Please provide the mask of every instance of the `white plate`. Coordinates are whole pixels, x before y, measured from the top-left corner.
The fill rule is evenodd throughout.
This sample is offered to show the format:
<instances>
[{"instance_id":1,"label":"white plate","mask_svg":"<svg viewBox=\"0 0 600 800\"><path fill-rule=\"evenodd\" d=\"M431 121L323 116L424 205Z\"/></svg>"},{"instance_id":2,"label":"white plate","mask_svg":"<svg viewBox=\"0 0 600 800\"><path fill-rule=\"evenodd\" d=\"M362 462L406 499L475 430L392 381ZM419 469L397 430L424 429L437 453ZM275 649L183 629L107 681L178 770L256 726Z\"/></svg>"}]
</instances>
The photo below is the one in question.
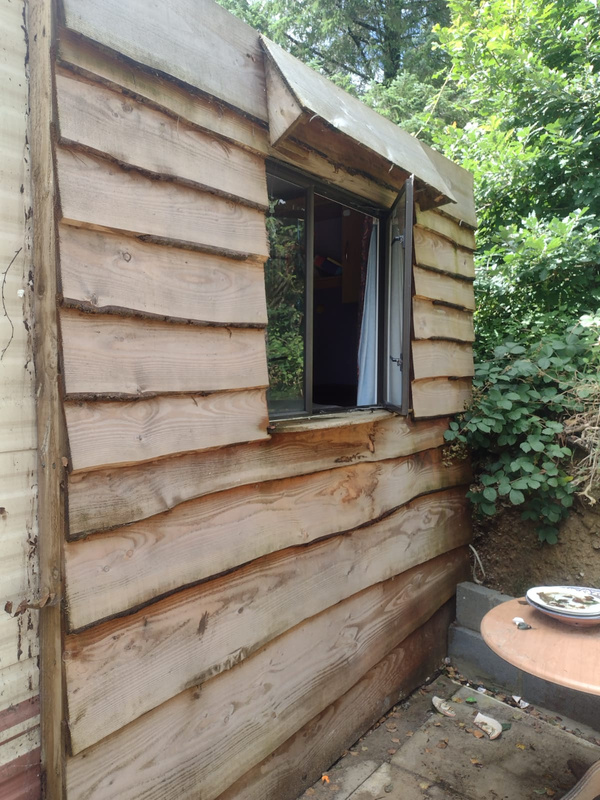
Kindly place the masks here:
<instances>
[{"instance_id":1,"label":"white plate","mask_svg":"<svg viewBox=\"0 0 600 800\"><path fill-rule=\"evenodd\" d=\"M600 590L588 587L562 586L543 586L529 589L526 596L527 600L540 607L559 613L564 612L570 616L581 617L592 617L600 614Z\"/></svg>"}]
</instances>

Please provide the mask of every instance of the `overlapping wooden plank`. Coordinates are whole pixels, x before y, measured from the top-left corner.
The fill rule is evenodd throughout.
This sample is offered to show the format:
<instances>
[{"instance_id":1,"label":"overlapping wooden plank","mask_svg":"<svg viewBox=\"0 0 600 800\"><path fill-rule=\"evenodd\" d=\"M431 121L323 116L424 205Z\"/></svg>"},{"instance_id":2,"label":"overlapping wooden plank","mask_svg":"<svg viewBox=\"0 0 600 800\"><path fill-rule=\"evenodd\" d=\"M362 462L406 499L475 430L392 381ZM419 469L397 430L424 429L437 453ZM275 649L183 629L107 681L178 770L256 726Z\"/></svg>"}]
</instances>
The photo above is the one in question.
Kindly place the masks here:
<instances>
[{"instance_id":1,"label":"overlapping wooden plank","mask_svg":"<svg viewBox=\"0 0 600 800\"><path fill-rule=\"evenodd\" d=\"M118 464L129 464L176 454L267 438L268 415L264 390L215 393L207 396L184 395L160 397L127 402L123 401L71 402L64 405L72 467L74 471Z\"/></svg>"},{"instance_id":2,"label":"overlapping wooden plank","mask_svg":"<svg viewBox=\"0 0 600 800\"><path fill-rule=\"evenodd\" d=\"M267 320L263 265L261 260L237 260L177 248L146 243L132 237L86 230L63 224L59 230L60 243L62 291L64 303L97 310L127 310L141 313L202 322L229 324L266 324Z\"/></svg>"},{"instance_id":3,"label":"overlapping wooden plank","mask_svg":"<svg viewBox=\"0 0 600 800\"><path fill-rule=\"evenodd\" d=\"M413 300L413 322L415 339L445 339L466 342L474 341L473 314L416 297Z\"/></svg>"},{"instance_id":4,"label":"overlapping wooden plank","mask_svg":"<svg viewBox=\"0 0 600 800\"><path fill-rule=\"evenodd\" d=\"M447 378L433 378L413 381L411 386L412 392L414 414L416 418L432 417L463 412L470 401L472 396L471 379L448 380Z\"/></svg>"},{"instance_id":5,"label":"overlapping wooden plank","mask_svg":"<svg viewBox=\"0 0 600 800\"><path fill-rule=\"evenodd\" d=\"M0 767L0 794L4 800L39 800L41 796L41 781L40 750L39 746L19 756L13 761ZM30 735L29 740L28 744L32 744Z\"/></svg>"},{"instance_id":6,"label":"overlapping wooden plank","mask_svg":"<svg viewBox=\"0 0 600 800\"><path fill-rule=\"evenodd\" d=\"M262 762L258 764L220 795L218 800L263 800L270 798L281 800L295 800L339 759L341 753L348 748L392 707L433 674L446 654L447 629L454 618L454 604L450 600L422 626L411 634L345 694L308 723Z\"/></svg>"},{"instance_id":7,"label":"overlapping wooden plank","mask_svg":"<svg viewBox=\"0 0 600 800\"><path fill-rule=\"evenodd\" d=\"M178 119L182 119L199 128L219 135L263 155L270 155L320 178L333 186L337 186L384 207L390 208L398 194L358 173L346 170L339 164L312 149L291 140L280 142L276 150L269 145L267 128L213 100L199 95L161 77L149 74L131 64L116 59L63 29L60 38L58 59L61 64L93 80L100 80L112 89L124 89L128 96L133 96Z\"/></svg>"},{"instance_id":8,"label":"overlapping wooden plank","mask_svg":"<svg viewBox=\"0 0 600 800\"><path fill-rule=\"evenodd\" d=\"M199 683L253 654L258 648L295 625L358 592L470 541L471 535L464 488L424 496L369 527L304 548L290 548L209 583L181 592L137 613L67 637L65 660L72 752L79 752L187 688L191 682ZM138 665L144 664L142 677Z\"/></svg>"},{"instance_id":9,"label":"overlapping wooden plank","mask_svg":"<svg viewBox=\"0 0 600 800\"><path fill-rule=\"evenodd\" d=\"M73 309L63 309L60 315L66 396L99 395L134 397L157 394L212 391L263 387L268 385L264 330L254 328L229 328L185 325L153 320L145 320L114 316L85 314Z\"/></svg>"},{"instance_id":10,"label":"overlapping wooden plank","mask_svg":"<svg viewBox=\"0 0 600 800\"><path fill-rule=\"evenodd\" d=\"M258 33L211 0L170 0L168 6L158 0L105 0L100 5L94 0L63 0L64 19L68 28L149 68L171 76L222 100L228 104L260 119L267 120L264 75Z\"/></svg>"},{"instance_id":11,"label":"overlapping wooden plank","mask_svg":"<svg viewBox=\"0 0 600 800\"><path fill-rule=\"evenodd\" d=\"M64 221L77 226L107 228L175 243L179 243L223 252L267 256L268 250L264 216L262 212L213 195L171 182L153 180L133 171L127 171L107 161L61 147L56 150L62 216Z\"/></svg>"},{"instance_id":12,"label":"overlapping wooden plank","mask_svg":"<svg viewBox=\"0 0 600 800\"><path fill-rule=\"evenodd\" d=\"M442 272L459 275L468 278L474 278L474 270L473 253L469 250L457 246L446 237L424 228L419 225L415 225L413 230L416 265L432 268Z\"/></svg>"},{"instance_id":13,"label":"overlapping wooden plank","mask_svg":"<svg viewBox=\"0 0 600 800\"><path fill-rule=\"evenodd\" d=\"M475 308L474 292L473 283L459 279L428 269L415 266L413 270L415 293L418 297L441 301L470 310Z\"/></svg>"},{"instance_id":14,"label":"overlapping wooden plank","mask_svg":"<svg viewBox=\"0 0 600 800\"><path fill-rule=\"evenodd\" d=\"M439 377L459 377L472 376L474 372L472 345L436 340L423 340L412 342L413 365L414 377L418 379Z\"/></svg>"},{"instance_id":15,"label":"overlapping wooden plank","mask_svg":"<svg viewBox=\"0 0 600 800\"><path fill-rule=\"evenodd\" d=\"M421 210L417 203L416 208L416 221L422 227L438 233L444 236L462 247L472 250L476 250L476 245L475 234L471 229L460 224L443 213L446 206L436 210Z\"/></svg>"},{"instance_id":16,"label":"overlapping wooden plank","mask_svg":"<svg viewBox=\"0 0 600 800\"><path fill-rule=\"evenodd\" d=\"M175 178L208 190L264 208L268 205L264 159L200 131L121 94L94 83L74 79L66 74L58 74L56 78L57 104L61 141L107 155L123 164L136 167L157 175Z\"/></svg>"},{"instance_id":17,"label":"overlapping wooden plank","mask_svg":"<svg viewBox=\"0 0 600 800\"><path fill-rule=\"evenodd\" d=\"M111 532L68 544L66 554L69 623L71 629L76 629L135 607L177 589L242 565L264 555L363 525L404 504L418 495L467 482L469 474L467 464L444 466L437 449L406 458L370 464L359 464L315 474L245 486L180 505L170 512Z\"/></svg>"},{"instance_id":18,"label":"overlapping wooden plank","mask_svg":"<svg viewBox=\"0 0 600 800\"><path fill-rule=\"evenodd\" d=\"M59 35L57 60L60 65L91 79L100 81L112 88L124 89L127 94L145 102L177 119L182 119L198 128L223 136L258 153L267 154L269 150L268 135L266 122L261 124L227 107L221 102L198 93L191 88L148 72L134 64L115 57L88 41L82 39L66 29L62 29Z\"/></svg>"},{"instance_id":19,"label":"overlapping wooden plank","mask_svg":"<svg viewBox=\"0 0 600 800\"><path fill-rule=\"evenodd\" d=\"M70 796L98 800L117 797L122 800L156 797L189 800L196 797L201 786L203 800L212 800L343 694L412 632L425 623L454 592L456 583L464 577L469 564L463 547L358 594L288 632L240 664L199 687L190 688L67 762L67 789Z\"/></svg>"},{"instance_id":20,"label":"overlapping wooden plank","mask_svg":"<svg viewBox=\"0 0 600 800\"><path fill-rule=\"evenodd\" d=\"M274 432L270 441L216 449L119 469L103 470L70 475L68 488L70 535L75 535L119 526L169 510L180 503L208 494L252 483L332 469L343 464L376 461L404 456L442 445L447 424L445 420L416 424L408 418L387 413L371 421L360 412L337 419L342 427L324 429L319 426L332 423L331 417L313 421L314 427L293 432ZM354 424L360 416L361 424Z\"/></svg>"}]
</instances>

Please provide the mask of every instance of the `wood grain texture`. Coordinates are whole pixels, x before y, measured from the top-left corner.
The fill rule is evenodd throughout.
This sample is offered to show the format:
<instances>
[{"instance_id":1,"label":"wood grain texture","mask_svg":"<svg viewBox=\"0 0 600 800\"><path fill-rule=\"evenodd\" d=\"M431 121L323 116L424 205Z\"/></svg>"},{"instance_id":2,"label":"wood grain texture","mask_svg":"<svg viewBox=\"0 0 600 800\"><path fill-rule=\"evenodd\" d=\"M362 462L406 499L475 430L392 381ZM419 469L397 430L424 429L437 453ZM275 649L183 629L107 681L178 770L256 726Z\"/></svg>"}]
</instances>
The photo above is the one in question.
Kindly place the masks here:
<instances>
[{"instance_id":1,"label":"wood grain texture","mask_svg":"<svg viewBox=\"0 0 600 800\"><path fill-rule=\"evenodd\" d=\"M85 470L119 464L129 464L176 454L267 438L268 420L265 393L262 389L230 393L226 392L202 396L187 395L162 397L128 402L122 401L70 402L65 404L65 411L72 470Z\"/></svg>"},{"instance_id":2,"label":"wood grain texture","mask_svg":"<svg viewBox=\"0 0 600 800\"><path fill-rule=\"evenodd\" d=\"M201 96L159 76L150 75L139 68L111 57L90 43L77 39L70 31L62 30L60 38L58 59L62 65L93 80L99 80L112 89L124 89L126 93L177 119L182 119L199 129L208 131L262 155L269 155L312 174L333 185L388 208L394 203L397 193L358 173L344 169L342 165L303 144L291 140L281 141L275 149L270 146L267 127L239 114L213 99Z\"/></svg>"},{"instance_id":3,"label":"wood grain texture","mask_svg":"<svg viewBox=\"0 0 600 800\"><path fill-rule=\"evenodd\" d=\"M173 393L193 393L262 387L268 386L264 331L256 328L234 328L195 326L158 321L81 313L73 309L63 309L60 314L63 354L63 370L66 396L108 396L129 397Z\"/></svg>"},{"instance_id":4,"label":"wood grain texture","mask_svg":"<svg viewBox=\"0 0 600 800\"><path fill-rule=\"evenodd\" d=\"M474 278L474 270L473 253L469 250L459 247L449 239L430 230L423 228L419 225L414 225L413 234L416 264L420 266L433 268L439 271L454 275L460 275L467 278Z\"/></svg>"},{"instance_id":5,"label":"wood grain texture","mask_svg":"<svg viewBox=\"0 0 600 800\"><path fill-rule=\"evenodd\" d=\"M459 279L428 269L415 266L413 270L415 293L417 297L441 301L470 310L475 308L474 290L473 283Z\"/></svg>"},{"instance_id":6,"label":"wood grain texture","mask_svg":"<svg viewBox=\"0 0 600 800\"><path fill-rule=\"evenodd\" d=\"M92 0L63 0L64 19L68 28L149 68L171 76L203 91L259 119L267 120L264 77L258 33L211 0L170 0L168 7L158 0L130 0L125 4L117 0L105 0L101 5Z\"/></svg>"},{"instance_id":7,"label":"wood grain texture","mask_svg":"<svg viewBox=\"0 0 600 800\"><path fill-rule=\"evenodd\" d=\"M261 800L272 798L279 800L295 800L339 759L340 755L392 707L433 674L446 654L447 629L454 618L454 603L450 600L424 624L395 648L346 693L314 718L263 761L258 764L220 795L218 800Z\"/></svg>"},{"instance_id":8,"label":"wood grain texture","mask_svg":"<svg viewBox=\"0 0 600 800\"><path fill-rule=\"evenodd\" d=\"M67 637L65 649L70 739L73 754L81 751L194 684L198 684L244 659L272 639L306 619L371 586L470 541L471 533L464 488L423 496L371 526L303 548L293 547L255 562L227 576L177 594L134 614Z\"/></svg>"},{"instance_id":9,"label":"wood grain texture","mask_svg":"<svg viewBox=\"0 0 600 800\"><path fill-rule=\"evenodd\" d=\"M57 61L61 66L94 81L99 81L111 89L125 90L128 97L133 97L169 115L176 120L181 119L196 128L219 135L252 151L266 155L269 151L268 135L266 122L261 124L229 108L221 102L161 76L146 71L141 67L109 53L64 28L59 33Z\"/></svg>"},{"instance_id":10,"label":"wood grain texture","mask_svg":"<svg viewBox=\"0 0 600 800\"><path fill-rule=\"evenodd\" d=\"M233 146L220 139L199 131L143 104L97 84L75 79L67 74L57 74L56 81L60 140L64 143L86 148L100 155L105 154L122 164L136 167L157 175L170 177L263 208L268 206L264 158Z\"/></svg>"},{"instance_id":11,"label":"wood grain texture","mask_svg":"<svg viewBox=\"0 0 600 800\"><path fill-rule=\"evenodd\" d=\"M354 424L355 415L339 418L340 427L323 429L318 426L331 422L331 418L314 420L310 430L274 432L270 440L194 453L135 466L68 475L69 523L71 536L119 526L165 512L179 504L211 493L257 482L323 471L345 464L376 461L404 456L442 445L447 420L415 424L409 418L386 414L372 421L363 417L363 424Z\"/></svg>"},{"instance_id":12,"label":"wood grain texture","mask_svg":"<svg viewBox=\"0 0 600 800\"><path fill-rule=\"evenodd\" d=\"M423 339L445 339L466 342L474 342L474 335L473 314L469 312L460 310L416 297L413 300L413 318L414 338L418 340Z\"/></svg>"},{"instance_id":13,"label":"wood grain texture","mask_svg":"<svg viewBox=\"0 0 600 800\"><path fill-rule=\"evenodd\" d=\"M469 567L465 549L461 548L358 594L288 632L234 668L196 688L190 688L67 762L67 785L70 796L98 800L117 797L122 800L156 797L189 800L197 797L201 785L203 800L212 800L349 689L412 632L426 622L451 595Z\"/></svg>"},{"instance_id":14,"label":"wood grain texture","mask_svg":"<svg viewBox=\"0 0 600 800\"><path fill-rule=\"evenodd\" d=\"M456 244L471 250L476 250L476 245L475 234L471 229L460 224L443 213L442 209L434 210L421 210L416 203L416 220L420 227L429 229L446 237Z\"/></svg>"},{"instance_id":15,"label":"wood grain texture","mask_svg":"<svg viewBox=\"0 0 600 800\"><path fill-rule=\"evenodd\" d=\"M445 378L434 378L413 381L411 385L414 411L415 418L433 417L463 412L472 399L472 389L471 380L466 378L455 380L449 380Z\"/></svg>"},{"instance_id":16,"label":"wood grain texture","mask_svg":"<svg viewBox=\"0 0 600 800\"><path fill-rule=\"evenodd\" d=\"M378 518L421 494L466 483L469 475L467 464L443 467L440 451L428 451L411 457L370 464L360 464L310 475L246 486L179 505L170 512L105 534L100 534L67 545L66 558L70 630L76 629L135 607L174 590L235 568L267 554L355 528Z\"/></svg>"},{"instance_id":17,"label":"wood grain texture","mask_svg":"<svg viewBox=\"0 0 600 800\"><path fill-rule=\"evenodd\" d=\"M267 319L263 264L261 260L237 260L171 247L142 242L135 238L61 225L59 231L63 303L96 311L119 311L201 322L229 324L266 324Z\"/></svg>"},{"instance_id":18,"label":"wood grain texture","mask_svg":"<svg viewBox=\"0 0 600 800\"><path fill-rule=\"evenodd\" d=\"M54 138L52 123L54 112L53 82L54 10L50 0L32 0L23 9L28 41L29 85L29 116L30 148L32 187L31 201L35 224L32 246L32 267L34 275L34 329L35 391L37 414L37 444L38 528L37 549L40 597L48 600L39 615L40 653L37 665L39 669L41 712L41 759L46 795L56 800L64 799L65 740L63 722L64 692L62 656L63 612L63 544L65 533L65 507L64 488L67 476L62 460L67 448L59 382L59 351L57 309L57 251L55 201L57 188L53 156ZM26 684L33 695L37 671L31 666ZM18 702L13 694L10 701Z\"/></svg>"},{"instance_id":19,"label":"wood grain texture","mask_svg":"<svg viewBox=\"0 0 600 800\"><path fill-rule=\"evenodd\" d=\"M459 377L472 376L474 372L474 364L472 348L471 344L461 344L453 342L434 340L424 340L412 342L413 366L414 378L418 380L425 378L442 377Z\"/></svg>"},{"instance_id":20,"label":"wood grain texture","mask_svg":"<svg viewBox=\"0 0 600 800\"><path fill-rule=\"evenodd\" d=\"M265 59L264 63L268 102L269 130L269 138L271 146L276 146L280 139L290 135L304 114L303 109L299 106L289 88L281 78L279 71L270 59Z\"/></svg>"},{"instance_id":21,"label":"wood grain texture","mask_svg":"<svg viewBox=\"0 0 600 800\"><path fill-rule=\"evenodd\" d=\"M107 228L166 241L231 253L267 256L268 250L264 216L262 212L213 195L171 182L151 179L133 171L127 171L110 162L62 148L57 148L57 168L63 221L77 226Z\"/></svg>"}]
</instances>

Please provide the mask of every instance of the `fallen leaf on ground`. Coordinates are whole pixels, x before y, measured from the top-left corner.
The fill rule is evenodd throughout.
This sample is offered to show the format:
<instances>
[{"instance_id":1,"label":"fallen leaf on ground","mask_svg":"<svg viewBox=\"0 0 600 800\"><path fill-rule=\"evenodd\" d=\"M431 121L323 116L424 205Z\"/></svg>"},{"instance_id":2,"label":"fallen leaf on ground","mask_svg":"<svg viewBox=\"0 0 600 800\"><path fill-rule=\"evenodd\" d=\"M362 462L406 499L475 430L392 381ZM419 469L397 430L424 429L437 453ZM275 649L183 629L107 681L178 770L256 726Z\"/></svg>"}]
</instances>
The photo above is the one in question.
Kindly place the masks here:
<instances>
[{"instance_id":1,"label":"fallen leaf on ground","mask_svg":"<svg viewBox=\"0 0 600 800\"><path fill-rule=\"evenodd\" d=\"M366 746L362 746L361 749L363 752L368 751L368 747Z\"/></svg>"},{"instance_id":2,"label":"fallen leaf on ground","mask_svg":"<svg viewBox=\"0 0 600 800\"><path fill-rule=\"evenodd\" d=\"M328 784L330 783L330 779L327 774L323 774L321 779L324 784Z\"/></svg>"},{"instance_id":3,"label":"fallen leaf on ground","mask_svg":"<svg viewBox=\"0 0 600 800\"><path fill-rule=\"evenodd\" d=\"M333 792L337 792L340 790L340 786L337 784L330 784L329 789Z\"/></svg>"},{"instance_id":4,"label":"fallen leaf on ground","mask_svg":"<svg viewBox=\"0 0 600 800\"><path fill-rule=\"evenodd\" d=\"M419 788L423 790L426 790L432 785L426 782L422 782L419 784Z\"/></svg>"},{"instance_id":5,"label":"fallen leaf on ground","mask_svg":"<svg viewBox=\"0 0 600 800\"><path fill-rule=\"evenodd\" d=\"M447 740L442 740L438 742L437 747L437 748L442 749L444 749L448 747L448 743Z\"/></svg>"},{"instance_id":6,"label":"fallen leaf on ground","mask_svg":"<svg viewBox=\"0 0 600 800\"><path fill-rule=\"evenodd\" d=\"M477 698L470 696L465 699L465 702L471 704L477 703Z\"/></svg>"},{"instance_id":7,"label":"fallen leaf on ground","mask_svg":"<svg viewBox=\"0 0 600 800\"><path fill-rule=\"evenodd\" d=\"M456 697L454 697L453 696L452 701L456 703L461 703L463 702L462 698Z\"/></svg>"},{"instance_id":8,"label":"fallen leaf on ground","mask_svg":"<svg viewBox=\"0 0 600 800\"><path fill-rule=\"evenodd\" d=\"M391 748L387 750L388 754L393 755L397 752L397 749L395 748Z\"/></svg>"},{"instance_id":9,"label":"fallen leaf on ground","mask_svg":"<svg viewBox=\"0 0 600 800\"><path fill-rule=\"evenodd\" d=\"M395 737L390 740L394 743L399 743L400 741L400 739L396 737Z\"/></svg>"},{"instance_id":10,"label":"fallen leaf on ground","mask_svg":"<svg viewBox=\"0 0 600 800\"><path fill-rule=\"evenodd\" d=\"M480 739L484 738L485 734L482 731L478 730L473 730L472 732L474 737L478 739Z\"/></svg>"},{"instance_id":11,"label":"fallen leaf on ground","mask_svg":"<svg viewBox=\"0 0 600 800\"><path fill-rule=\"evenodd\" d=\"M388 731L392 732L397 730L397 726L395 723L391 723L389 722L385 724Z\"/></svg>"},{"instance_id":12,"label":"fallen leaf on ground","mask_svg":"<svg viewBox=\"0 0 600 800\"><path fill-rule=\"evenodd\" d=\"M521 743L517 743L515 747L521 750L525 750L526 749L526 745Z\"/></svg>"},{"instance_id":13,"label":"fallen leaf on ground","mask_svg":"<svg viewBox=\"0 0 600 800\"><path fill-rule=\"evenodd\" d=\"M413 736L413 734L414 732L410 730L405 733L406 736L409 737Z\"/></svg>"},{"instance_id":14,"label":"fallen leaf on ground","mask_svg":"<svg viewBox=\"0 0 600 800\"><path fill-rule=\"evenodd\" d=\"M306 790L304 794L306 795L304 796L313 796L315 793L315 789L311 787Z\"/></svg>"},{"instance_id":15,"label":"fallen leaf on ground","mask_svg":"<svg viewBox=\"0 0 600 800\"><path fill-rule=\"evenodd\" d=\"M483 767L483 765L481 761L480 761L476 758L471 758L470 760L473 765L477 767Z\"/></svg>"}]
</instances>

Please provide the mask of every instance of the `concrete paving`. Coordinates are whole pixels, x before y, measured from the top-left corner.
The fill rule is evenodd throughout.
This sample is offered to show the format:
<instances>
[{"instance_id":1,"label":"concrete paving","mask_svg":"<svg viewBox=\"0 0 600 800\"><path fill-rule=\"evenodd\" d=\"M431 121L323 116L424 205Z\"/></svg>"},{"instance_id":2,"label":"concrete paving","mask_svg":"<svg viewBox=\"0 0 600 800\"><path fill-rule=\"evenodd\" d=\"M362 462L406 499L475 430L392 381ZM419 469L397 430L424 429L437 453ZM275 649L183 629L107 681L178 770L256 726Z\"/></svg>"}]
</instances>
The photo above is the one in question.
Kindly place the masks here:
<instances>
[{"instance_id":1,"label":"concrete paving","mask_svg":"<svg viewBox=\"0 0 600 800\"><path fill-rule=\"evenodd\" d=\"M583 770L600 758L600 733L531 707L521 710L489 695L477 692L476 686L464 686L444 675L416 692L405 702L396 707L352 747L324 777L303 795L314 800L440 800L537 800L541 797L560 799L577 781L567 762L574 759ZM478 711L496 718L505 728L500 738L491 740L472 724ZM445 717L434 711L430 701L434 694L446 699L457 715L453 718ZM563 729L572 726L578 735Z\"/></svg>"}]
</instances>

